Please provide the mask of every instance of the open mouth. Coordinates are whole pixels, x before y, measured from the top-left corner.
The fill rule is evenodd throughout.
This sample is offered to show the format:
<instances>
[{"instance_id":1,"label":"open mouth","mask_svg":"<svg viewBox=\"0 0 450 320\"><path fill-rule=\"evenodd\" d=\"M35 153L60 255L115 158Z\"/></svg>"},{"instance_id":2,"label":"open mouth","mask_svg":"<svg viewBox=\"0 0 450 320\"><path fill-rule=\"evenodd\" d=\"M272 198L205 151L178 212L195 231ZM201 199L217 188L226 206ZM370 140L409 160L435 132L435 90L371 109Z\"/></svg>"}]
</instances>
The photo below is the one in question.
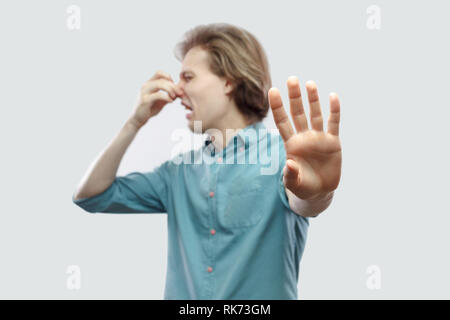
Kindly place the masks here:
<instances>
[{"instance_id":1,"label":"open mouth","mask_svg":"<svg viewBox=\"0 0 450 320\"><path fill-rule=\"evenodd\" d=\"M186 114L186 117L187 119L191 119L192 117L193 109L189 106L183 103L181 104L184 106L186 110L190 111L190 112Z\"/></svg>"},{"instance_id":2,"label":"open mouth","mask_svg":"<svg viewBox=\"0 0 450 320\"><path fill-rule=\"evenodd\" d=\"M192 108L184 103L181 104L186 108L184 109L191 110L192 112Z\"/></svg>"}]
</instances>

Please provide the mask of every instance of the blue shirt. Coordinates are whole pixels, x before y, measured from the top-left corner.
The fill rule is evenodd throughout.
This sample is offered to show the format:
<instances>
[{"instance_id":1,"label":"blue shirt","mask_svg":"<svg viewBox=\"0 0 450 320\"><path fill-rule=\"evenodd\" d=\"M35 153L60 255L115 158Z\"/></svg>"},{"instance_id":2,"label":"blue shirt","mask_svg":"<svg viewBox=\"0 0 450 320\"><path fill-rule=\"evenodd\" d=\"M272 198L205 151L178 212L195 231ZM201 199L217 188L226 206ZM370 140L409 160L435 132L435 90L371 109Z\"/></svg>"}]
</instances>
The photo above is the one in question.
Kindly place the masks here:
<instances>
[{"instance_id":1,"label":"blue shirt","mask_svg":"<svg viewBox=\"0 0 450 320\"><path fill-rule=\"evenodd\" d=\"M168 256L164 299L297 299L297 287L300 262L304 248L309 224L308 218L298 215L290 209L284 187L282 171L286 161L286 154L281 136L268 130L262 122L257 122L236 133L226 147L217 152L208 137L201 148L182 153L146 173L132 172L124 176L118 176L110 186L100 194L87 198L75 200L73 195L71 201L90 213L167 213L168 239Z\"/></svg>"}]
</instances>

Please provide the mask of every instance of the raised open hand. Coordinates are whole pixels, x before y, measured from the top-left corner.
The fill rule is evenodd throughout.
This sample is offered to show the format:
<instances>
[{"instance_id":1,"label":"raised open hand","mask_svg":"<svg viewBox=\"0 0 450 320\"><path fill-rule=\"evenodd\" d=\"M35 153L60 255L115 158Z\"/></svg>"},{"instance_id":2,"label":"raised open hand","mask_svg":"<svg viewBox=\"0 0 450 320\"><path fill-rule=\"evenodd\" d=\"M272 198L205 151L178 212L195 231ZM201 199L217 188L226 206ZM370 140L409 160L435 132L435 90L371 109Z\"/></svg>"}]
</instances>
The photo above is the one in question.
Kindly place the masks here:
<instances>
[{"instance_id":1,"label":"raised open hand","mask_svg":"<svg viewBox=\"0 0 450 320\"><path fill-rule=\"evenodd\" d=\"M304 111L298 78L293 76L288 78L287 84L289 93L290 105L290 112L297 132L294 132L288 117L284 109L281 97L277 88L271 88L268 93L269 101L277 127L284 142L286 153L286 165L283 171L285 187L298 197L305 200L316 199L336 189L340 180L342 159L341 146L339 138L340 106L338 96L334 93L330 93L330 114L328 120L328 130L326 134L323 130L323 121L316 84L312 81L306 82L310 112L311 129L308 128L308 122Z\"/></svg>"}]
</instances>

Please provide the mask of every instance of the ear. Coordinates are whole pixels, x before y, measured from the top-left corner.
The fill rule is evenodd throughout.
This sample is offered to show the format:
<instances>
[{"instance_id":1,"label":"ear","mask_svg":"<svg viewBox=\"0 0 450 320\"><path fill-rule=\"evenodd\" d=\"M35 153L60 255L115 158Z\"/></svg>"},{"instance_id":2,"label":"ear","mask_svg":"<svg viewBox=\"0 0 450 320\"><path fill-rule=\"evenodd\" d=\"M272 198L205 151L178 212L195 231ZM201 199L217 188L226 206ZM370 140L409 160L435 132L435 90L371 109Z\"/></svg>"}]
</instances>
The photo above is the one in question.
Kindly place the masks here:
<instances>
[{"instance_id":1,"label":"ear","mask_svg":"<svg viewBox=\"0 0 450 320\"><path fill-rule=\"evenodd\" d=\"M224 83L225 89L225 94L230 94L233 90L235 86L235 85L231 80L227 79L225 79L225 85Z\"/></svg>"}]
</instances>

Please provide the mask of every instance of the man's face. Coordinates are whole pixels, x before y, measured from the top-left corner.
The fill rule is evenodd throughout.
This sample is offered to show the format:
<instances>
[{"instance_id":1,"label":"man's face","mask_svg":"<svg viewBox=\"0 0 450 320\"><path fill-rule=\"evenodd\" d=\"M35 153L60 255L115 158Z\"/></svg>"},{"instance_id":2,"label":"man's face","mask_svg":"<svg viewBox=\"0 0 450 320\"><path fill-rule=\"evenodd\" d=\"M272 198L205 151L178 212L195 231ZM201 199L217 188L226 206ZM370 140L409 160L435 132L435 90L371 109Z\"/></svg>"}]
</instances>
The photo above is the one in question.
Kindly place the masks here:
<instances>
[{"instance_id":1,"label":"man's face","mask_svg":"<svg viewBox=\"0 0 450 320\"><path fill-rule=\"evenodd\" d=\"M183 60L179 83L177 85L183 92L181 97L182 103L187 105L192 108L192 111L187 111L191 118L187 119L190 130L194 132L194 121L201 121L202 125L202 133L209 128L219 128L228 113L231 109L232 102L226 94L230 92L232 88L231 84L224 79L218 77L209 70L207 59L207 52L199 47L194 47L188 51Z\"/></svg>"}]
</instances>

